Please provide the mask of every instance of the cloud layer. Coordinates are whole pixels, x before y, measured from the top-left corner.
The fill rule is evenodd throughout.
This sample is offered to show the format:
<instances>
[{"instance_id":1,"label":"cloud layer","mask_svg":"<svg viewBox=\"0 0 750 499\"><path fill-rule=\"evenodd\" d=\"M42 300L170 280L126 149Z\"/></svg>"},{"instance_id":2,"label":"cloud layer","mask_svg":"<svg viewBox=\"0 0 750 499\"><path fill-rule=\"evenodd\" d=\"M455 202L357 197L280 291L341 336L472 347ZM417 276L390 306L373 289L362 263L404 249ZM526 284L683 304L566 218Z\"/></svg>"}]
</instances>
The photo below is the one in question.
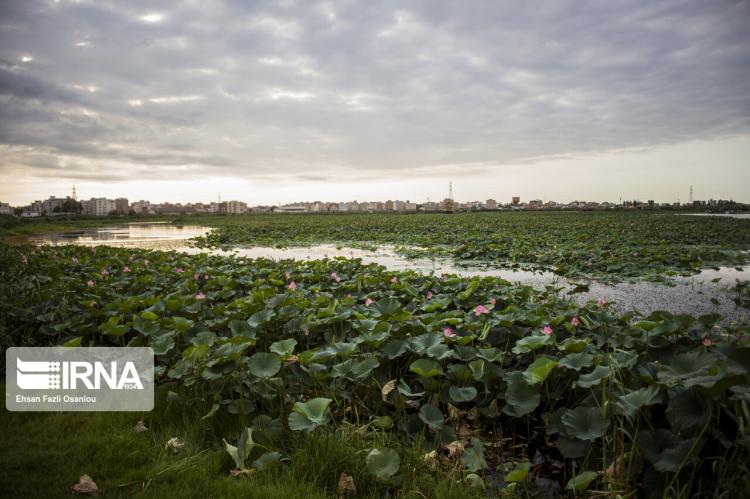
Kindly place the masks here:
<instances>
[{"instance_id":1,"label":"cloud layer","mask_svg":"<svg viewBox=\"0 0 750 499\"><path fill-rule=\"evenodd\" d=\"M162 179L219 176L264 180L285 179L311 182L442 175L448 170L477 173L501 164L529 164L538 158L650 146L749 134L750 123L750 1L670 1L432 2L279 1L237 2L190 1L154 2L46 2L18 0L0 3L0 174L87 180Z\"/></svg>"}]
</instances>

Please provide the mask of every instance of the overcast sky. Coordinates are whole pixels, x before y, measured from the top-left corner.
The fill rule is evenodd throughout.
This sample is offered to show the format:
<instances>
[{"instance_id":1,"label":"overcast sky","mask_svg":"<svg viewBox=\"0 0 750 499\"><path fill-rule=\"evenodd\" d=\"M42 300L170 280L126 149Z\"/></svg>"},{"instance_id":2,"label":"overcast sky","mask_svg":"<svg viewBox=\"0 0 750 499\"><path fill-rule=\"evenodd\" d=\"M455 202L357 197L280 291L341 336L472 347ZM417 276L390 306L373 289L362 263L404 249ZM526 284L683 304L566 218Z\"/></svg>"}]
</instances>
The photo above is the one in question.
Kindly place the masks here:
<instances>
[{"instance_id":1,"label":"overcast sky","mask_svg":"<svg viewBox=\"0 0 750 499\"><path fill-rule=\"evenodd\" d=\"M695 185L696 198L721 197L750 201L750 7L749 1L460 1L267 1L85 2L17 0L0 2L0 200L20 204L52 195L66 195L74 184L81 198L101 196L168 201L239 199L255 204L310 200L441 199L451 178L457 200L522 198L615 200L622 198L686 200L690 183Z\"/></svg>"}]
</instances>

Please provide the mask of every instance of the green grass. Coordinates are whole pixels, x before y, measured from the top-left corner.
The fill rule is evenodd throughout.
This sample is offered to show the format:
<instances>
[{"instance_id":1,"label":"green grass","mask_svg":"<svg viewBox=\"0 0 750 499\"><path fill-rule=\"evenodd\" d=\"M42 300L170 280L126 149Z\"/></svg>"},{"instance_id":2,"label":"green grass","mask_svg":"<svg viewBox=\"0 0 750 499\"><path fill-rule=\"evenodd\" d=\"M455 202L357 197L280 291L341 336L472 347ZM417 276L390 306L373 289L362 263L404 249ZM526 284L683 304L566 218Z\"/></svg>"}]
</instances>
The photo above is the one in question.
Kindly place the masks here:
<instances>
[{"instance_id":1,"label":"green grass","mask_svg":"<svg viewBox=\"0 0 750 499\"><path fill-rule=\"evenodd\" d=\"M200 404L168 402L161 391L155 409L152 413L13 413L3 409L0 421L4 430L0 456L0 496L18 498L44 497L49 499L70 496L69 488L83 473L91 476L106 497L173 498L335 498L339 475L345 471L353 476L358 490L357 497L381 497L389 491L367 473L365 462L367 440L347 433L320 435L290 435L284 442L290 458L288 463L264 470L251 477L235 478L229 475L233 463L221 446L221 435L233 441L237 434L238 421L225 419L200 420L204 408ZM418 449L406 449L405 453L406 485L398 495L402 497L476 497L466 486L443 476L437 477L420 461ZM175 435L185 442L184 450L176 454L164 449L165 442ZM150 430L137 434L133 428L142 418Z\"/></svg>"}]
</instances>

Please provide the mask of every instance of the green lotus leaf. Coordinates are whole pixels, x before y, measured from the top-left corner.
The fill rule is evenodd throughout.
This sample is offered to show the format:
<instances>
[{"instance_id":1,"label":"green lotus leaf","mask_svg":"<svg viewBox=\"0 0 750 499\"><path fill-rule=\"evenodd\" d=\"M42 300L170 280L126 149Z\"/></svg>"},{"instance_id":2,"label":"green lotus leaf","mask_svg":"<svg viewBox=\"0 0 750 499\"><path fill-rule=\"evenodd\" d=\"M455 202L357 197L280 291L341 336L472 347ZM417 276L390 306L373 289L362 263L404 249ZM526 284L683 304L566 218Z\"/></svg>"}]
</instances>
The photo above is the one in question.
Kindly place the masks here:
<instances>
[{"instance_id":1,"label":"green lotus leaf","mask_svg":"<svg viewBox=\"0 0 750 499\"><path fill-rule=\"evenodd\" d=\"M239 320L231 320L229 323L229 327L233 335L237 336L241 336L254 337L255 333L254 329L245 321Z\"/></svg>"},{"instance_id":2,"label":"green lotus leaf","mask_svg":"<svg viewBox=\"0 0 750 499\"><path fill-rule=\"evenodd\" d=\"M641 407L648 406L660 402L660 389L656 386L649 386L626 394L619 397L617 403L617 407L622 414L628 417L633 417Z\"/></svg>"},{"instance_id":3,"label":"green lotus leaf","mask_svg":"<svg viewBox=\"0 0 750 499\"><path fill-rule=\"evenodd\" d=\"M438 360L442 360L453 356L453 350L448 346L444 344L437 344L427 349L425 353L429 357L434 358Z\"/></svg>"},{"instance_id":4,"label":"green lotus leaf","mask_svg":"<svg viewBox=\"0 0 750 499\"><path fill-rule=\"evenodd\" d=\"M492 346L491 348L479 348L477 355L480 358L485 360L489 362L499 362L503 360L505 353L501 350Z\"/></svg>"},{"instance_id":5,"label":"green lotus leaf","mask_svg":"<svg viewBox=\"0 0 750 499\"><path fill-rule=\"evenodd\" d=\"M533 363L529 365L525 372L523 373L523 377L526 382L531 385L535 385L545 381L551 371L559 363L550 357L542 356L536 359Z\"/></svg>"},{"instance_id":6,"label":"green lotus leaf","mask_svg":"<svg viewBox=\"0 0 750 499\"><path fill-rule=\"evenodd\" d=\"M171 332L165 332L157 336L153 336L150 338L149 345L153 350L155 355L164 355L175 347L175 341L174 337L175 333Z\"/></svg>"},{"instance_id":7,"label":"green lotus leaf","mask_svg":"<svg viewBox=\"0 0 750 499\"><path fill-rule=\"evenodd\" d=\"M584 471L576 476L569 480L566 486L566 490L574 490L579 491L587 489L591 483L593 481L597 478L598 474L592 471Z\"/></svg>"},{"instance_id":8,"label":"green lotus leaf","mask_svg":"<svg viewBox=\"0 0 750 499\"><path fill-rule=\"evenodd\" d=\"M599 408L593 407L580 406L573 409L567 410L562 416L562 422L565 433L569 436L582 440L592 441L605 435L611 421L601 415Z\"/></svg>"},{"instance_id":9,"label":"green lotus leaf","mask_svg":"<svg viewBox=\"0 0 750 499\"><path fill-rule=\"evenodd\" d=\"M486 373L486 361L482 359L477 359L469 362L469 367L472 371L472 375L475 381L481 381L484 377Z\"/></svg>"},{"instance_id":10,"label":"green lotus leaf","mask_svg":"<svg viewBox=\"0 0 750 499\"><path fill-rule=\"evenodd\" d=\"M567 353L579 353L583 351L589 343L588 339L574 338L568 338L558 345L558 349Z\"/></svg>"},{"instance_id":11,"label":"green lotus leaf","mask_svg":"<svg viewBox=\"0 0 750 499\"><path fill-rule=\"evenodd\" d=\"M272 343L269 348L270 352L275 353L284 358L289 357L293 352L297 344L297 340L292 338L278 341Z\"/></svg>"},{"instance_id":12,"label":"green lotus leaf","mask_svg":"<svg viewBox=\"0 0 750 499\"><path fill-rule=\"evenodd\" d=\"M426 392L414 392L404 380L400 380L397 386L399 393L407 397L414 398L423 396Z\"/></svg>"},{"instance_id":13,"label":"green lotus leaf","mask_svg":"<svg viewBox=\"0 0 750 499\"><path fill-rule=\"evenodd\" d=\"M272 321L276 313L272 310L264 309L255 313L247 320L247 324L254 329L258 328L267 324Z\"/></svg>"},{"instance_id":14,"label":"green lotus leaf","mask_svg":"<svg viewBox=\"0 0 750 499\"><path fill-rule=\"evenodd\" d=\"M330 411L329 406L332 400L325 398L315 398L305 402L296 402L293 408L293 412L289 415L288 422L290 429L297 431L302 431L311 432L318 427L327 424L330 420Z\"/></svg>"},{"instance_id":15,"label":"green lotus leaf","mask_svg":"<svg viewBox=\"0 0 750 499\"><path fill-rule=\"evenodd\" d=\"M236 447L231 445L224 439L223 442L226 450L232 458L237 469L245 469L245 461L253 449L257 445L253 440L252 434L253 430L250 428L245 428L240 436Z\"/></svg>"},{"instance_id":16,"label":"green lotus leaf","mask_svg":"<svg viewBox=\"0 0 750 499\"><path fill-rule=\"evenodd\" d=\"M599 385L603 379L609 376L611 372L609 366L599 365L590 373L582 375L581 374L575 384L582 388L590 388Z\"/></svg>"},{"instance_id":17,"label":"green lotus leaf","mask_svg":"<svg viewBox=\"0 0 750 499\"><path fill-rule=\"evenodd\" d=\"M507 473L505 477L505 481L509 483L516 483L524 481L528 475L531 468L531 462L523 462L517 464L511 471Z\"/></svg>"},{"instance_id":18,"label":"green lotus leaf","mask_svg":"<svg viewBox=\"0 0 750 499\"><path fill-rule=\"evenodd\" d=\"M643 430L638 433L637 441L645 459L653 464L656 469L661 472L676 472L683 466L695 459L696 455L691 453L694 447L695 442L695 438L681 440L677 435L666 429L658 429L654 431Z\"/></svg>"},{"instance_id":19,"label":"green lotus leaf","mask_svg":"<svg viewBox=\"0 0 750 499\"><path fill-rule=\"evenodd\" d=\"M388 430L393 427L393 419L389 416L382 416L378 417L373 417L372 424L381 429Z\"/></svg>"},{"instance_id":20,"label":"green lotus leaf","mask_svg":"<svg viewBox=\"0 0 750 499\"><path fill-rule=\"evenodd\" d=\"M141 316L135 318L132 324L133 329L137 331L146 336L151 336L157 334L160 330L160 323L156 320L148 319L144 319L142 313Z\"/></svg>"},{"instance_id":21,"label":"green lotus leaf","mask_svg":"<svg viewBox=\"0 0 750 499\"><path fill-rule=\"evenodd\" d=\"M552 335L536 335L534 336L529 336L518 340L512 350L516 354L521 354L531 352L543 347L554 343L554 339Z\"/></svg>"},{"instance_id":22,"label":"green lotus leaf","mask_svg":"<svg viewBox=\"0 0 750 499\"><path fill-rule=\"evenodd\" d=\"M372 305L372 308L375 316L383 319L387 319L401 312L402 310L401 305L398 299L391 297L383 297Z\"/></svg>"},{"instance_id":23,"label":"green lotus leaf","mask_svg":"<svg viewBox=\"0 0 750 499\"><path fill-rule=\"evenodd\" d=\"M558 365L571 370L579 371L584 367L590 367L593 363L595 357L591 353L581 352L579 353L570 353L561 359Z\"/></svg>"},{"instance_id":24,"label":"green lotus leaf","mask_svg":"<svg viewBox=\"0 0 750 499\"><path fill-rule=\"evenodd\" d=\"M189 340L192 345L204 345L210 347L215 343L217 337L215 333L208 331L203 331L198 333Z\"/></svg>"},{"instance_id":25,"label":"green lotus leaf","mask_svg":"<svg viewBox=\"0 0 750 499\"><path fill-rule=\"evenodd\" d=\"M425 404L421 406L418 414L421 421L423 422L431 428L435 430L440 430L443 426L445 419L443 413L436 407L430 404Z\"/></svg>"},{"instance_id":26,"label":"green lotus leaf","mask_svg":"<svg viewBox=\"0 0 750 499\"><path fill-rule=\"evenodd\" d=\"M705 397L701 395L694 389L688 389L677 394L670 396L666 414L669 421L673 428L682 431L698 426L702 426L707 420L710 415L709 402Z\"/></svg>"},{"instance_id":27,"label":"green lotus leaf","mask_svg":"<svg viewBox=\"0 0 750 499\"><path fill-rule=\"evenodd\" d=\"M511 416L520 417L533 412L540 403L540 394L534 387L526 383L522 372L515 371L507 374L505 378L507 385L505 395L505 399L508 405L503 408L503 412Z\"/></svg>"},{"instance_id":28,"label":"green lotus leaf","mask_svg":"<svg viewBox=\"0 0 750 499\"><path fill-rule=\"evenodd\" d=\"M440 365L436 361L429 359L419 359L411 363L410 370L419 376L425 378L429 378L443 374L443 371Z\"/></svg>"},{"instance_id":29,"label":"green lotus leaf","mask_svg":"<svg viewBox=\"0 0 750 499\"><path fill-rule=\"evenodd\" d=\"M685 388L689 388L693 386L710 387L714 385L722 378L723 370L717 357L704 351L692 351L686 353L675 355L669 364L664 366L657 374L657 379L668 387L681 386Z\"/></svg>"},{"instance_id":30,"label":"green lotus leaf","mask_svg":"<svg viewBox=\"0 0 750 499\"><path fill-rule=\"evenodd\" d=\"M391 360L399 357L408 351L408 343L403 340L391 340L383 346L380 350L381 354L385 355Z\"/></svg>"},{"instance_id":31,"label":"green lotus leaf","mask_svg":"<svg viewBox=\"0 0 750 499\"><path fill-rule=\"evenodd\" d=\"M449 296L438 296L433 298L427 302L421 307L423 311L428 312L433 312L438 309L443 309L447 307L452 302L452 298Z\"/></svg>"},{"instance_id":32,"label":"green lotus leaf","mask_svg":"<svg viewBox=\"0 0 750 499\"><path fill-rule=\"evenodd\" d=\"M478 393L476 388L472 386L461 387L451 386L449 389L449 393L450 397L453 401L458 403L467 402L475 399Z\"/></svg>"},{"instance_id":33,"label":"green lotus leaf","mask_svg":"<svg viewBox=\"0 0 750 499\"><path fill-rule=\"evenodd\" d=\"M254 420L251 427L259 442L268 445L275 439L279 437L283 434L283 426L282 421L278 418L272 418L266 414L257 416Z\"/></svg>"},{"instance_id":34,"label":"green lotus leaf","mask_svg":"<svg viewBox=\"0 0 750 499\"><path fill-rule=\"evenodd\" d=\"M489 468L485 459L482 441L476 438L471 438L471 446L466 448L463 453L461 460L464 467L471 472L475 472Z\"/></svg>"},{"instance_id":35,"label":"green lotus leaf","mask_svg":"<svg viewBox=\"0 0 750 499\"><path fill-rule=\"evenodd\" d=\"M277 354L266 352L259 352L254 354L249 358L248 367L250 373L259 378L268 378L277 374L281 367L281 360Z\"/></svg>"},{"instance_id":36,"label":"green lotus leaf","mask_svg":"<svg viewBox=\"0 0 750 499\"><path fill-rule=\"evenodd\" d=\"M361 380L369 376L373 369L377 368L381 364L377 358L378 357L371 356L361 361L353 363L350 370L350 374L352 378L356 379Z\"/></svg>"},{"instance_id":37,"label":"green lotus leaf","mask_svg":"<svg viewBox=\"0 0 750 499\"><path fill-rule=\"evenodd\" d=\"M415 353L420 354L426 351L430 348L435 346L441 344L442 340L442 335L435 333L427 333L418 336L412 339L409 345L410 349Z\"/></svg>"},{"instance_id":38,"label":"green lotus leaf","mask_svg":"<svg viewBox=\"0 0 750 499\"><path fill-rule=\"evenodd\" d=\"M192 328L194 324L193 320L178 316L171 317L173 329L179 333L183 333L187 331Z\"/></svg>"},{"instance_id":39,"label":"green lotus leaf","mask_svg":"<svg viewBox=\"0 0 750 499\"><path fill-rule=\"evenodd\" d=\"M379 481L390 481L394 475L398 472L400 465L400 459L398 453L392 449L384 448L382 449L372 449L368 454L366 460L367 467L370 473L374 475Z\"/></svg>"}]
</instances>

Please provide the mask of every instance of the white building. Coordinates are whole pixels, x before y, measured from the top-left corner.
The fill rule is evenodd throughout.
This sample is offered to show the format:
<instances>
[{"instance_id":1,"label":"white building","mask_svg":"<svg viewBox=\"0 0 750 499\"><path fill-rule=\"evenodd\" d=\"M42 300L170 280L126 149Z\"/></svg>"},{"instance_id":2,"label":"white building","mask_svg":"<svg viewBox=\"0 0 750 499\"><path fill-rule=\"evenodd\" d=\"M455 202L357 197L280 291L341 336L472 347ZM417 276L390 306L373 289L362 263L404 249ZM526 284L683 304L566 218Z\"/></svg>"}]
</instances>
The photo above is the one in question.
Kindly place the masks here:
<instances>
[{"instance_id":1,"label":"white building","mask_svg":"<svg viewBox=\"0 0 750 499\"><path fill-rule=\"evenodd\" d=\"M13 213L13 209L8 203L4 203L0 202L0 214L12 215Z\"/></svg>"},{"instance_id":2,"label":"white building","mask_svg":"<svg viewBox=\"0 0 750 499\"><path fill-rule=\"evenodd\" d=\"M222 212L229 214L243 214L247 212L247 204L243 202L239 201L227 201L222 203Z\"/></svg>"},{"instance_id":3,"label":"white building","mask_svg":"<svg viewBox=\"0 0 750 499\"><path fill-rule=\"evenodd\" d=\"M307 212L307 207L300 205L290 205L288 206L282 206L278 207L273 211L276 213L303 213Z\"/></svg>"},{"instance_id":4,"label":"white building","mask_svg":"<svg viewBox=\"0 0 750 499\"><path fill-rule=\"evenodd\" d=\"M130 208L137 214L154 214L150 201L141 200L131 203Z\"/></svg>"}]
</instances>

